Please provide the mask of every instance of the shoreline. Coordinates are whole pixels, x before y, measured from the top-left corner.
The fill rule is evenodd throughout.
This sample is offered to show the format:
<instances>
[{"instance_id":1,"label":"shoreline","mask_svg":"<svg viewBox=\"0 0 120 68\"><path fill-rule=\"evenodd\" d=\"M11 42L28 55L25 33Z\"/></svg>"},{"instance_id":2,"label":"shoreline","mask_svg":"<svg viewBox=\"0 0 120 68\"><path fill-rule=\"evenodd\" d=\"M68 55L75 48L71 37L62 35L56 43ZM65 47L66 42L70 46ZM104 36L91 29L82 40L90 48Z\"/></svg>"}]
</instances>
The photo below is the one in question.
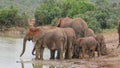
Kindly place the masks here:
<instances>
[{"instance_id":1,"label":"shoreline","mask_svg":"<svg viewBox=\"0 0 120 68\"><path fill-rule=\"evenodd\" d=\"M24 37L25 34L27 29L20 27L12 27L10 28L6 29L8 30L0 31L0 36L5 37L20 38Z\"/></svg>"}]
</instances>

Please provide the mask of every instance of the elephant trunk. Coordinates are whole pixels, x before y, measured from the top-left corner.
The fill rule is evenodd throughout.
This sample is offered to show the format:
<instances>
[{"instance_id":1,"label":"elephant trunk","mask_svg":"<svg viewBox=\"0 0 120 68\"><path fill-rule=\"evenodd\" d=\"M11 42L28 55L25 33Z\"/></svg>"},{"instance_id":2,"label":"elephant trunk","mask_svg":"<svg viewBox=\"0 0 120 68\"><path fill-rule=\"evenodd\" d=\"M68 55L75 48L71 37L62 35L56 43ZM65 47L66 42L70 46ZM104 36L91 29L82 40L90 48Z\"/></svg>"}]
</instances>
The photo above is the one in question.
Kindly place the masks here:
<instances>
[{"instance_id":1,"label":"elephant trunk","mask_svg":"<svg viewBox=\"0 0 120 68\"><path fill-rule=\"evenodd\" d=\"M27 39L25 38L24 37L23 44L23 49L21 54L20 57L24 54L26 46Z\"/></svg>"},{"instance_id":2,"label":"elephant trunk","mask_svg":"<svg viewBox=\"0 0 120 68\"><path fill-rule=\"evenodd\" d=\"M36 45L35 45L32 51L32 55L36 55L34 54Z\"/></svg>"}]
</instances>

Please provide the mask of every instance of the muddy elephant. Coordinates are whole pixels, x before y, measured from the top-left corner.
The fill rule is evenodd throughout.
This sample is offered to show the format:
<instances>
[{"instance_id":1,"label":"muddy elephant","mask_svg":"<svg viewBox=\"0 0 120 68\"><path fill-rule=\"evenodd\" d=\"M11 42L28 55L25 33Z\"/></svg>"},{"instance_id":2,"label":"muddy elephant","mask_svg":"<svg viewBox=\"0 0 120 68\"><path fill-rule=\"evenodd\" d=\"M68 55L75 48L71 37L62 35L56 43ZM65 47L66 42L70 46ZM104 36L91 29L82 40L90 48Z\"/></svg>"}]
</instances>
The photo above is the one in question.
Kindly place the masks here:
<instances>
[{"instance_id":1,"label":"muddy elephant","mask_svg":"<svg viewBox=\"0 0 120 68\"><path fill-rule=\"evenodd\" d=\"M76 35L74 31L72 28L61 28L66 34L67 35L67 47L65 48L65 59L71 59L73 54L73 50L74 50L75 39L76 40ZM54 55L52 55L51 59L55 59L55 56L54 55L56 55L54 54ZM59 59L59 52L57 52L57 59ZM33 49L32 54L34 55L35 48ZM55 53L53 49L53 52L51 52L52 54ZM54 57L54 58L53 58Z\"/></svg>"},{"instance_id":2,"label":"muddy elephant","mask_svg":"<svg viewBox=\"0 0 120 68\"><path fill-rule=\"evenodd\" d=\"M85 33L85 37L87 37L91 36L95 37L95 35L94 31L90 28L86 29Z\"/></svg>"},{"instance_id":3,"label":"muddy elephant","mask_svg":"<svg viewBox=\"0 0 120 68\"><path fill-rule=\"evenodd\" d=\"M101 34L97 34L99 35L96 35L95 39L97 40L98 44L98 48L100 48L100 54L98 55L106 55L107 53L107 49L104 36Z\"/></svg>"},{"instance_id":4,"label":"muddy elephant","mask_svg":"<svg viewBox=\"0 0 120 68\"><path fill-rule=\"evenodd\" d=\"M27 41L31 41L31 40L35 43L37 41L33 41L33 34L34 36L33 32L35 29L35 27L30 27L27 31L24 37L23 42L23 49L21 54L20 57L24 54L26 47L26 43ZM47 31L55 28L57 27L47 26L39 26L41 27L37 27L37 30L39 28L45 31ZM39 38L39 32L34 35L37 37L36 40Z\"/></svg>"},{"instance_id":5,"label":"muddy elephant","mask_svg":"<svg viewBox=\"0 0 120 68\"><path fill-rule=\"evenodd\" d=\"M59 18L56 23L56 25L57 27L66 28L68 27L73 28L76 34L76 38L83 37L85 37L85 33L86 29L88 29L87 23L81 18L76 18L72 19L68 17L64 17L66 18ZM73 58L77 58L78 56L76 52L77 48L76 50L76 47L74 47L74 51Z\"/></svg>"},{"instance_id":6,"label":"muddy elephant","mask_svg":"<svg viewBox=\"0 0 120 68\"><path fill-rule=\"evenodd\" d=\"M94 57L95 50L97 46L97 42L95 38L93 37L85 37L83 38L78 38L76 41L76 45L78 49L79 47L79 55L78 53L79 57L80 58L84 58L86 53L87 55L88 53L89 57Z\"/></svg>"},{"instance_id":7,"label":"muddy elephant","mask_svg":"<svg viewBox=\"0 0 120 68\"><path fill-rule=\"evenodd\" d=\"M55 58L55 53L56 49L60 54L59 56L60 58L58 59L62 60L63 58L63 54L65 50L67 42L67 37L65 32L60 28L55 28L57 29L53 29L46 32L39 29L40 33L42 34L43 32L43 36L42 36L37 40L36 44L38 47L36 49L36 56L39 56L38 54L40 49L40 57L42 60L43 58L43 50L46 46L49 50L50 48L51 55L50 59L55 59L54 56ZM33 39L35 38L37 37L33 37Z\"/></svg>"},{"instance_id":8,"label":"muddy elephant","mask_svg":"<svg viewBox=\"0 0 120 68\"><path fill-rule=\"evenodd\" d=\"M78 38L81 37L85 37L85 32L88 27L86 22L81 18L76 18L72 19L68 17L64 17L66 18L59 18L57 21L56 26L59 27L65 28L68 27L73 28L76 34L77 39Z\"/></svg>"},{"instance_id":9,"label":"muddy elephant","mask_svg":"<svg viewBox=\"0 0 120 68\"><path fill-rule=\"evenodd\" d=\"M54 53L52 53L56 51L54 50L58 50L60 53L60 58L62 61L63 57L63 53L65 50L66 45L67 41L67 37L64 31L61 29L57 27L51 27L53 26L49 27L52 29L50 30L45 30L41 27L38 27L30 28L27 33L29 33L27 35L27 39L25 37L24 40L23 50L20 56L22 56L25 50L25 46L27 45L25 45L27 40L32 40L32 41L37 43L35 44L36 52L36 59L43 59L43 51L46 46L49 50L50 48L50 52L52 52L51 57L52 57Z\"/></svg>"}]
</instances>

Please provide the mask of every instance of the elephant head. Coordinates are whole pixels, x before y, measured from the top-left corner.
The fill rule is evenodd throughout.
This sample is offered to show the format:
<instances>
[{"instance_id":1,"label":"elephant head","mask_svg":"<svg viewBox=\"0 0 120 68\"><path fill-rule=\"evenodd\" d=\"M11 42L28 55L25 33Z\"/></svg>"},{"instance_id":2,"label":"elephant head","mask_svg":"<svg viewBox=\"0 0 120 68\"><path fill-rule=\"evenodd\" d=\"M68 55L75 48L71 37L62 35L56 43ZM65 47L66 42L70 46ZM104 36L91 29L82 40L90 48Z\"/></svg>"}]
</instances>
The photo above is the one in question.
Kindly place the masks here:
<instances>
[{"instance_id":1,"label":"elephant head","mask_svg":"<svg viewBox=\"0 0 120 68\"><path fill-rule=\"evenodd\" d=\"M29 28L27 32L24 37L23 44L23 49L21 54L20 57L24 54L27 40L30 41L30 40L35 43L38 39L41 39L46 31L56 28L57 27L51 26L42 26L38 27L33 27ZM33 50L34 52L34 49Z\"/></svg>"},{"instance_id":2,"label":"elephant head","mask_svg":"<svg viewBox=\"0 0 120 68\"><path fill-rule=\"evenodd\" d=\"M36 42L39 38L41 35L39 34L41 34L40 30L41 32L40 28L36 27L31 27L31 29L30 27L24 37L23 42L23 49L21 54L20 57L24 54L26 46L26 42L29 41L33 40L32 41L32 42Z\"/></svg>"}]
</instances>

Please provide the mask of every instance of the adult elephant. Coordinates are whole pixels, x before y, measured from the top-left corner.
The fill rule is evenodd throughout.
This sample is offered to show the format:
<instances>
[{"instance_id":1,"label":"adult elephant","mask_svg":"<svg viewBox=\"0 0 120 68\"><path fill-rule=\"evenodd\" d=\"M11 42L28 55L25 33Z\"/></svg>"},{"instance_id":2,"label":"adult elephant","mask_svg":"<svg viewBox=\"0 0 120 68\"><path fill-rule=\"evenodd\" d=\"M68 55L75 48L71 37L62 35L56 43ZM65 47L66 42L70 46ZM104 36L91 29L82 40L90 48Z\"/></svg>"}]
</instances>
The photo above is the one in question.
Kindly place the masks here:
<instances>
[{"instance_id":1,"label":"adult elephant","mask_svg":"<svg viewBox=\"0 0 120 68\"><path fill-rule=\"evenodd\" d=\"M46 48L50 49L51 55L50 59L55 59L54 56L55 58L55 53L56 49L60 54L59 56L60 58L58 59L62 60L63 58L63 53L65 50L67 42L67 37L65 32L60 28L55 28L57 29L53 29L48 31L44 31L40 29L38 30L36 29L35 31L39 33L40 33L41 37L40 35L38 40L35 40L36 38L35 34L33 37L33 40L37 41L35 47L36 45L35 49L36 47L36 57L39 58L39 50L40 52L40 59L43 59L43 52L44 48L48 47Z\"/></svg>"},{"instance_id":2,"label":"adult elephant","mask_svg":"<svg viewBox=\"0 0 120 68\"><path fill-rule=\"evenodd\" d=\"M60 52L60 58L62 61L63 57L63 53L65 49L67 40L67 37L63 30L57 27L51 27L53 26L49 27L52 29L50 30L45 30L41 27L37 27L31 28L28 30L27 34L24 39L23 51L22 52L20 56L22 56L25 50L25 45L26 47L25 43L26 45L26 40L31 40L34 42L35 41L36 42L35 47L36 45L35 49L36 47L36 59L43 59L43 51L45 47L49 48L51 53L51 59L54 54L53 51L54 53L56 49L57 50ZM27 39L26 38L27 36Z\"/></svg>"},{"instance_id":3,"label":"adult elephant","mask_svg":"<svg viewBox=\"0 0 120 68\"><path fill-rule=\"evenodd\" d=\"M73 54L74 46L76 38L76 35L73 29L71 28L61 28L65 33L67 36L67 45L65 49L65 59L71 59ZM57 52L57 59L59 59L59 52ZM55 59L55 57L56 56L52 55L51 59ZM33 56L34 55L35 47L32 52ZM53 54L56 54L54 52L53 50Z\"/></svg>"},{"instance_id":4,"label":"adult elephant","mask_svg":"<svg viewBox=\"0 0 120 68\"><path fill-rule=\"evenodd\" d=\"M57 21L56 26L59 27L65 28L68 27L73 28L76 34L77 39L78 38L81 37L85 37L85 32L88 27L86 22L81 18L76 18L72 19L68 17L64 17L66 18L59 18Z\"/></svg>"},{"instance_id":5,"label":"adult elephant","mask_svg":"<svg viewBox=\"0 0 120 68\"><path fill-rule=\"evenodd\" d=\"M101 34L97 34L99 35L96 35L95 39L96 39L99 45L98 44L98 48L100 48L100 55L106 55L107 53L107 49L104 36Z\"/></svg>"},{"instance_id":6,"label":"adult elephant","mask_svg":"<svg viewBox=\"0 0 120 68\"><path fill-rule=\"evenodd\" d=\"M23 49L21 54L20 57L24 54L26 47L26 43L27 41L31 41L31 39L34 43L35 42L37 41L33 41L33 35L34 35L33 31L36 29L36 27L30 27L27 31L24 37L23 42ZM56 28L57 27L47 26L42 26L38 27L37 28L38 29L39 28L43 30L46 31ZM36 40L39 39L39 32L35 34L36 38Z\"/></svg>"},{"instance_id":7,"label":"adult elephant","mask_svg":"<svg viewBox=\"0 0 120 68\"><path fill-rule=\"evenodd\" d=\"M76 34L76 38L85 37L85 32L88 28L87 23L81 18L76 18L72 19L68 17L64 17L66 18L59 18L57 21L56 25L57 27L66 28L68 27L73 28ZM77 58L78 56L76 52L78 51L76 51L77 49L75 45L74 50L73 58Z\"/></svg>"}]
</instances>

